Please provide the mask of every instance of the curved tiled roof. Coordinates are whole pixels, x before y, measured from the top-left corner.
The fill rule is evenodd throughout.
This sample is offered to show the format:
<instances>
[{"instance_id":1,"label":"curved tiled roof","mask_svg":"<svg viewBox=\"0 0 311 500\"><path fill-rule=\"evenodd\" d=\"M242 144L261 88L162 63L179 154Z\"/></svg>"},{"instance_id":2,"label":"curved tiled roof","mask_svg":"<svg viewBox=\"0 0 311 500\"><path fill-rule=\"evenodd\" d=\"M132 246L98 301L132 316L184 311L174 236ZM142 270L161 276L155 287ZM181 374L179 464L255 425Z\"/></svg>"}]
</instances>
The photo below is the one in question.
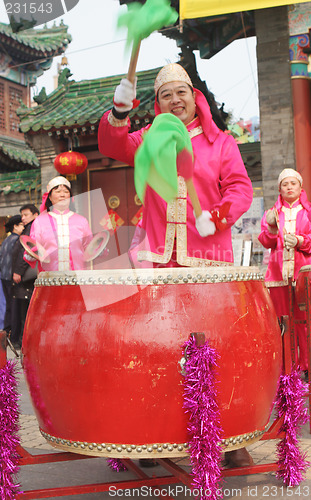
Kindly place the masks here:
<instances>
[{"instance_id":1,"label":"curved tiled roof","mask_svg":"<svg viewBox=\"0 0 311 500\"><path fill-rule=\"evenodd\" d=\"M27 191L28 193L32 190L36 190L39 191L41 187L41 169L32 170L22 171L11 173L0 173L0 193L7 195L13 192L18 193L22 191Z\"/></svg>"},{"instance_id":2,"label":"curved tiled roof","mask_svg":"<svg viewBox=\"0 0 311 500\"><path fill-rule=\"evenodd\" d=\"M124 75L111 77L77 82L68 80L48 96L39 105L32 108L21 107L18 111L20 118L20 130L24 133L31 131L36 132L41 129L46 130L52 130L64 128L80 128L86 125L97 125L102 117L103 113L112 107L112 102L115 89ZM153 88L154 80L160 68L137 73L138 80L137 85L137 97L141 102L139 108L131 111L130 118L134 116L141 120L148 115L154 116L154 92Z\"/></svg>"},{"instance_id":3,"label":"curved tiled roof","mask_svg":"<svg viewBox=\"0 0 311 500\"><path fill-rule=\"evenodd\" d=\"M67 33L68 27L61 22L59 26L55 24L49 28L46 26L40 29L29 29L14 33L10 25L2 23L0 23L0 39L2 48L8 53L15 56L17 59L25 61L30 61L35 58L46 57L50 57L58 55L64 52L73 38Z\"/></svg>"},{"instance_id":4,"label":"curved tiled roof","mask_svg":"<svg viewBox=\"0 0 311 500\"><path fill-rule=\"evenodd\" d=\"M5 136L0 136L0 159L1 157L5 160L9 161L13 161L16 166L16 169L21 168L22 165L25 168L34 168L39 166L39 162L37 157L33 150L26 144L24 140L17 139Z\"/></svg>"}]
</instances>

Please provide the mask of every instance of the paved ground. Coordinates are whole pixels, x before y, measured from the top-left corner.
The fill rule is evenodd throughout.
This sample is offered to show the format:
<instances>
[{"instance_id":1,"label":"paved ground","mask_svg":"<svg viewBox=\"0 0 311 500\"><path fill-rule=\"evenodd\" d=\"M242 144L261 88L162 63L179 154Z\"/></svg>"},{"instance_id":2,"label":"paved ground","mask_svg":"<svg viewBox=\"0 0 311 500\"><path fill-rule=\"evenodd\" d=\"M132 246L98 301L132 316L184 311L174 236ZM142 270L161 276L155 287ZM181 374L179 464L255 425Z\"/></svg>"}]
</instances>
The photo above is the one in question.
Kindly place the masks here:
<instances>
[{"instance_id":1,"label":"paved ground","mask_svg":"<svg viewBox=\"0 0 311 500\"><path fill-rule=\"evenodd\" d=\"M168 486L160 486L151 491L147 488L142 487L134 491L129 489L122 490L118 489L117 482L122 481L133 480L135 477L131 471L127 471L119 473L114 472L108 467L105 459L99 458L92 458L83 460L53 464L26 466L21 467L18 478L23 491L86 484L109 482L116 482L116 486L109 491L111 492L64 496L60 497L66 500L94 500L125 497L145 497L153 499L170 496L179 500L191 497L190 490L181 484ZM311 498L311 467L307 473L306 480L297 488L286 488L281 481L277 480L274 473L255 474L244 476L237 476L225 478L223 482L223 498L260 499ZM22 446L31 454L51 453L55 451L40 434L23 375L22 370L19 377L20 405L21 414L20 419L20 436ZM248 447L256 464L269 463L275 461L275 441L261 441ZM301 449L307 452L308 458L311 462L311 437L308 424L302 429L301 438ZM168 474L162 467L143 469L148 476L163 476ZM187 458L177 462L185 470L190 472ZM14 359L13 353L8 350L8 359ZM60 495L43 498L57 499ZM33 496L32 500L43 496Z\"/></svg>"}]
</instances>

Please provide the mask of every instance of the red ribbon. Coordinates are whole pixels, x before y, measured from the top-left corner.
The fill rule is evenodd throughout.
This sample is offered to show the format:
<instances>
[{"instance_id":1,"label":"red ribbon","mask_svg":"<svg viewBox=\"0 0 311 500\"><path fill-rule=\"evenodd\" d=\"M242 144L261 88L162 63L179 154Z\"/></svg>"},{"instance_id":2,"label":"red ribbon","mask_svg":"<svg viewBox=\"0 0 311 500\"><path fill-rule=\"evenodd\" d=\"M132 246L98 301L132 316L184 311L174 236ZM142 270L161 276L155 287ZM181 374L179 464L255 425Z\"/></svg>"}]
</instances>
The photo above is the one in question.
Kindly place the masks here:
<instances>
[{"instance_id":1,"label":"red ribbon","mask_svg":"<svg viewBox=\"0 0 311 500\"><path fill-rule=\"evenodd\" d=\"M227 201L219 208L219 210L215 209L211 211L211 220L215 223L216 229L216 230L221 231L222 231L228 228L228 223L226 217L228 215L230 208L232 204L231 202Z\"/></svg>"}]
</instances>

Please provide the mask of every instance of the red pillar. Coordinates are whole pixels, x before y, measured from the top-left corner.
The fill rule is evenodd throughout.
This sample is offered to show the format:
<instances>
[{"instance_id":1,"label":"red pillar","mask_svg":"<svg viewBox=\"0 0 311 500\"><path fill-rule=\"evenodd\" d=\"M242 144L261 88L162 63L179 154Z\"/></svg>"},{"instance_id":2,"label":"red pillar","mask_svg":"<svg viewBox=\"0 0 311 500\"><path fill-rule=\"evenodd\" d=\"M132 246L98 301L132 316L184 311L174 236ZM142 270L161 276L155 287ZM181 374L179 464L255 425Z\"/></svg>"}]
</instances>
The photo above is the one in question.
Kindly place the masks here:
<instances>
[{"instance_id":1,"label":"red pillar","mask_svg":"<svg viewBox=\"0 0 311 500\"><path fill-rule=\"evenodd\" d=\"M307 194L309 200L311 201L311 90L310 79L305 77L293 77L292 82L293 110L294 118L295 142L296 164L296 168L301 174L303 178L304 184L303 186Z\"/></svg>"}]
</instances>

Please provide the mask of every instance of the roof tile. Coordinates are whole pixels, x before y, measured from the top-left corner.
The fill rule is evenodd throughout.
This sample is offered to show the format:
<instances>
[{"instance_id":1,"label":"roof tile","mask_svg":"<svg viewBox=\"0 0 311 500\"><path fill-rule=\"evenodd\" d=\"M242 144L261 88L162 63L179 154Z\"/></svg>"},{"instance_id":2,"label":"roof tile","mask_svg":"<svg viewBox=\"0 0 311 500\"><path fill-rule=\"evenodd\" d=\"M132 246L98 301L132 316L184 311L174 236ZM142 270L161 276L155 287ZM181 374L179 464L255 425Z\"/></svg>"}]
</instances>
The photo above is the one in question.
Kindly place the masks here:
<instances>
[{"instance_id":1,"label":"roof tile","mask_svg":"<svg viewBox=\"0 0 311 500\"><path fill-rule=\"evenodd\" d=\"M41 185L41 169L32 170L22 171L11 173L0 173L0 192L2 192L6 195L13 191L13 192L17 193L21 191L28 191L34 189L39 190Z\"/></svg>"},{"instance_id":2,"label":"roof tile","mask_svg":"<svg viewBox=\"0 0 311 500\"><path fill-rule=\"evenodd\" d=\"M34 52L45 57L51 57L59 54L63 52L71 41L72 39L71 35L67 33L68 27L61 22L59 26L45 27L41 28L29 29L15 33L13 33L11 26L4 23L0 23L0 33L1 43L4 47L12 45L12 40L17 41L23 54L23 55L27 54L27 58L32 57Z\"/></svg>"},{"instance_id":3,"label":"roof tile","mask_svg":"<svg viewBox=\"0 0 311 500\"><path fill-rule=\"evenodd\" d=\"M0 154L1 154L19 163L23 163L33 168L39 166L39 162L37 157L33 150L22 140L4 136L0 136Z\"/></svg>"},{"instance_id":4,"label":"roof tile","mask_svg":"<svg viewBox=\"0 0 311 500\"><path fill-rule=\"evenodd\" d=\"M120 80L124 75L116 76L92 80L84 80L77 82L68 80L49 95L44 102L32 108L19 108L18 113L20 117L20 130L25 133L31 130L36 131L41 129L48 130L54 128L71 127L75 125L95 124L99 122L104 112L111 108L115 87L119 84ZM154 93L153 86L154 80L160 68L157 68L152 70L144 71L137 73L138 80L137 85L137 97L141 102L139 109L132 110L129 116L138 115L142 118L148 114L154 115Z\"/></svg>"}]
</instances>

